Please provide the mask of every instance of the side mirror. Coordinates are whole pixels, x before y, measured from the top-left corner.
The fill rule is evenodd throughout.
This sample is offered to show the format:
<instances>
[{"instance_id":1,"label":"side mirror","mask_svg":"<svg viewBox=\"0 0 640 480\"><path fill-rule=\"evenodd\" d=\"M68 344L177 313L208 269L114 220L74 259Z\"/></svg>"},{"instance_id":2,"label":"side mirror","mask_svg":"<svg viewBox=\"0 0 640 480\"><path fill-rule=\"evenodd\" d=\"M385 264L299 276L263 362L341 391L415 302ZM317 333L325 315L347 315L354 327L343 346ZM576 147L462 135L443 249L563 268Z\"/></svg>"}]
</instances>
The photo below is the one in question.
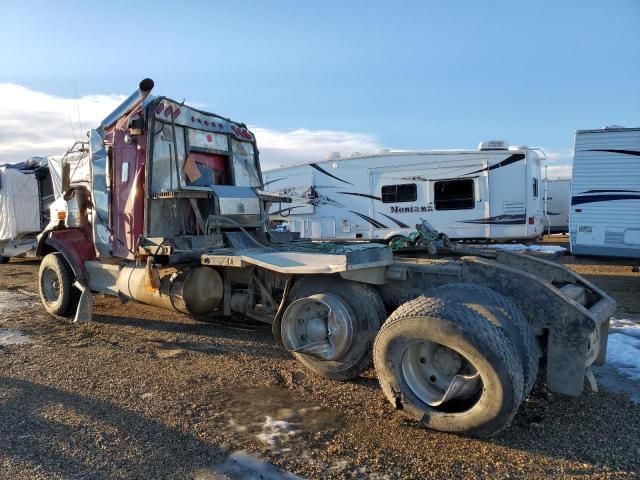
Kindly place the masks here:
<instances>
[{"instance_id":1,"label":"side mirror","mask_svg":"<svg viewBox=\"0 0 640 480\"><path fill-rule=\"evenodd\" d=\"M66 162L63 162L61 174L61 188L63 195L70 187L71 179L70 164Z\"/></svg>"}]
</instances>

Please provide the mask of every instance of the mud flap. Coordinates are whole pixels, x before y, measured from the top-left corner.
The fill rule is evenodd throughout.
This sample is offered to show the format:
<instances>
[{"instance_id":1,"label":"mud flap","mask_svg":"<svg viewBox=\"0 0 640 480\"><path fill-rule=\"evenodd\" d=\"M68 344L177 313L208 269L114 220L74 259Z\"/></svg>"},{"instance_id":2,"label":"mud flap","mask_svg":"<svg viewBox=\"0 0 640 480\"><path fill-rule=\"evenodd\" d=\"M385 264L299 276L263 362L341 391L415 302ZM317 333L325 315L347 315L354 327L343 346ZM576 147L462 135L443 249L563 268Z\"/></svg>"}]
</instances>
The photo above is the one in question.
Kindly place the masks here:
<instances>
[{"instance_id":1,"label":"mud flap","mask_svg":"<svg viewBox=\"0 0 640 480\"><path fill-rule=\"evenodd\" d=\"M585 370L585 375L593 392L596 393L598 392L598 387L597 382L595 376L591 367L587 367L586 372Z\"/></svg>"},{"instance_id":2,"label":"mud flap","mask_svg":"<svg viewBox=\"0 0 640 480\"><path fill-rule=\"evenodd\" d=\"M73 285L81 292L81 294L76 312L74 319L74 323L85 323L91 321L92 317L92 313L94 301L92 294L88 287L76 280Z\"/></svg>"},{"instance_id":3,"label":"mud flap","mask_svg":"<svg viewBox=\"0 0 640 480\"><path fill-rule=\"evenodd\" d=\"M552 392L575 396L579 396L584 389L585 369L587 362L587 352L588 334L580 335L580 332L567 330L562 332L551 332L548 341L547 385Z\"/></svg>"}]
</instances>

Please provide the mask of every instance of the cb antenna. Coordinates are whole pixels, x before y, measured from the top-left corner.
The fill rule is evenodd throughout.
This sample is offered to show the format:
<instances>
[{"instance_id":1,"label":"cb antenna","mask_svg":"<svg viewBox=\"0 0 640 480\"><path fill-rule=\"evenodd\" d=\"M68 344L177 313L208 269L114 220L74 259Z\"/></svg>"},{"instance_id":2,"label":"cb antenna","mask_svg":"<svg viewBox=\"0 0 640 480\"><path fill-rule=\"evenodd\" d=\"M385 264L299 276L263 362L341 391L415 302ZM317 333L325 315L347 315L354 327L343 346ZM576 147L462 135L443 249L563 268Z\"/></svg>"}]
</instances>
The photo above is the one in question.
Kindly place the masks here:
<instances>
[{"instance_id":1,"label":"cb antenna","mask_svg":"<svg viewBox=\"0 0 640 480\"><path fill-rule=\"evenodd\" d=\"M77 139L77 138L73 124L71 117L72 116L68 116L68 118L70 126L72 133L74 143Z\"/></svg>"},{"instance_id":2,"label":"cb antenna","mask_svg":"<svg viewBox=\"0 0 640 480\"><path fill-rule=\"evenodd\" d=\"M80 116L79 99L77 88L77 84L75 80L74 81L74 88L76 100L76 107L80 132L80 138L82 135L83 128ZM82 141L82 138L78 139Z\"/></svg>"}]
</instances>

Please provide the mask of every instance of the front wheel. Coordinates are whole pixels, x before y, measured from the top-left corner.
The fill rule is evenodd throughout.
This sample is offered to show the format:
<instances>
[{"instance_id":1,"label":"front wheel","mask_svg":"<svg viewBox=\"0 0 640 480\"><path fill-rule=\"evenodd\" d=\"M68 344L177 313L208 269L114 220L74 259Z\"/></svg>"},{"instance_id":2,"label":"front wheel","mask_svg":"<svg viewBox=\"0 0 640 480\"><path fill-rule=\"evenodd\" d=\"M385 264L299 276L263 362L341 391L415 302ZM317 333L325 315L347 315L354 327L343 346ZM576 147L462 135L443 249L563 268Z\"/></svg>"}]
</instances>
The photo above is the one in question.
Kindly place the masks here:
<instances>
[{"instance_id":1,"label":"front wheel","mask_svg":"<svg viewBox=\"0 0 640 480\"><path fill-rule=\"evenodd\" d=\"M385 396L396 408L409 417L419 421L422 426L442 431L464 433L481 437L495 435L508 426L522 401L523 383L522 369L514 347L505 334L477 312L458 302L421 296L400 306L386 321L376 339L373 353L376 372Z\"/></svg>"},{"instance_id":2,"label":"front wheel","mask_svg":"<svg viewBox=\"0 0 640 480\"><path fill-rule=\"evenodd\" d=\"M47 312L54 315L67 317L71 315L76 307L79 296L79 292L73 285L75 279L72 270L64 258L61 253L52 253L45 256L40 265L39 274L39 291L41 300Z\"/></svg>"}]
</instances>

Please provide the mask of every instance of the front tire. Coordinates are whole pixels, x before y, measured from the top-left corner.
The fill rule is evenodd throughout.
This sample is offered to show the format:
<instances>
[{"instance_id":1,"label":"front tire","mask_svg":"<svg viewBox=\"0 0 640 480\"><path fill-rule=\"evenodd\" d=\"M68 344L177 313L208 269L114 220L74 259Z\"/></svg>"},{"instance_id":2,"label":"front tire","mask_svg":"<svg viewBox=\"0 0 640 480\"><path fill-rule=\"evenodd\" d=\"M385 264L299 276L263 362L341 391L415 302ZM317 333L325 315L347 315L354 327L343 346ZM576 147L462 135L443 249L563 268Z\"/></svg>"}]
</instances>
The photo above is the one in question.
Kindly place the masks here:
<instances>
[{"instance_id":1,"label":"front tire","mask_svg":"<svg viewBox=\"0 0 640 480\"><path fill-rule=\"evenodd\" d=\"M318 344L330 338L333 350L327 349L321 354L314 352L310 354L293 352L294 357L310 370L318 375L335 380L347 380L357 377L372 364L372 346L376 335L386 316L384 305L377 291L371 286L339 278L322 276L323 277L304 277L296 282L290 292L290 303L284 313L281 327L283 343L290 351L292 346L302 346L306 343L310 344L314 341ZM324 314L333 314L333 322L322 323ZM303 318L307 312L310 319Z\"/></svg>"},{"instance_id":2,"label":"front tire","mask_svg":"<svg viewBox=\"0 0 640 480\"><path fill-rule=\"evenodd\" d=\"M39 274L39 291L41 300L46 311L53 315L68 317L72 315L77 305L79 294L78 290L73 285L75 278L71 269L61 253L50 253L44 257L40 265Z\"/></svg>"},{"instance_id":3,"label":"front tire","mask_svg":"<svg viewBox=\"0 0 640 480\"><path fill-rule=\"evenodd\" d=\"M373 353L376 372L383 391L388 400L405 415L419 422L422 426L437 430L468 434L481 437L496 435L509 425L523 399L523 380L522 369L514 347L502 330L493 325L477 312L458 302L443 299L421 296L400 306L385 323L376 338Z\"/></svg>"}]
</instances>

